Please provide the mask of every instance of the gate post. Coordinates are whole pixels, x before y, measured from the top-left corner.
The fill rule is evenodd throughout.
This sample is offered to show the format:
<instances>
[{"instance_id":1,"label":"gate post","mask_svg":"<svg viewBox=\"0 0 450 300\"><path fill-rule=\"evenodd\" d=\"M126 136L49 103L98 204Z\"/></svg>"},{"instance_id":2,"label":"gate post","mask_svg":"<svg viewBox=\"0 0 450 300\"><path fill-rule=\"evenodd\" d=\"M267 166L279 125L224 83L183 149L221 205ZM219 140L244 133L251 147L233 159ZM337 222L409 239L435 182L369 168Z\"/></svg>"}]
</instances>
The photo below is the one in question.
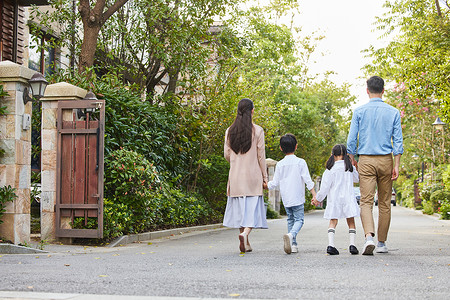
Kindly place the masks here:
<instances>
[{"instance_id":1,"label":"gate post","mask_svg":"<svg viewBox=\"0 0 450 300\"><path fill-rule=\"evenodd\" d=\"M57 122L62 122L62 120L57 120L57 115L58 101L76 100L80 100L84 98L87 92L86 90L64 82L48 85L44 97L40 99L42 100L42 118L41 139L42 143L41 166L41 240L54 240L56 227L55 213L57 182L56 174L57 154Z\"/></svg>"},{"instance_id":2,"label":"gate post","mask_svg":"<svg viewBox=\"0 0 450 300\"><path fill-rule=\"evenodd\" d=\"M5 154L0 160L0 186L10 186L16 189L17 198L12 202L6 203L5 212L2 218L3 222L0 226L0 235L16 244L30 241L30 198L31 176L31 129L24 129L22 124L25 113L31 117L32 109L32 103L23 104L23 93L24 89L28 84L28 80L37 72L9 61L4 61L0 63L0 80L9 95L5 97L3 104L7 106L7 115L0 117L0 147L5 150Z\"/></svg>"},{"instance_id":3,"label":"gate post","mask_svg":"<svg viewBox=\"0 0 450 300\"><path fill-rule=\"evenodd\" d=\"M279 189L274 189L276 190L269 190L268 192L269 198L269 202L271 206L272 209L279 213L280 211L280 193ZM274 174L277 161L269 158L267 160L266 158L266 163L268 171L268 177L269 181L273 179Z\"/></svg>"}]
</instances>

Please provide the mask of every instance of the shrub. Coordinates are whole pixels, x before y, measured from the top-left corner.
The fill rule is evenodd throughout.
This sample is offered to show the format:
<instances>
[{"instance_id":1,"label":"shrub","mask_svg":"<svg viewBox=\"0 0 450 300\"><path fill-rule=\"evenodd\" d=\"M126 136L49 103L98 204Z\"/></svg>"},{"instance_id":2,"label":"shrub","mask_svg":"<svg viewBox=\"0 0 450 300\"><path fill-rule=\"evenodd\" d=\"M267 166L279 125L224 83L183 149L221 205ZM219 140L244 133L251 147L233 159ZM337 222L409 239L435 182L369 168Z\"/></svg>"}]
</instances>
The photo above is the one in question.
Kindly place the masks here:
<instances>
[{"instance_id":1,"label":"shrub","mask_svg":"<svg viewBox=\"0 0 450 300\"><path fill-rule=\"evenodd\" d=\"M3 223L2 218L4 211L5 213L5 208L4 208L6 203L15 200L17 196L15 193L15 191L16 189L11 187L9 184L8 186L0 187L0 224L2 224Z\"/></svg>"},{"instance_id":2,"label":"shrub","mask_svg":"<svg viewBox=\"0 0 450 300\"><path fill-rule=\"evenodd\" d=\"M157 213L155 222L155 226L160 227L174 227L205 224L213 221L217 222L221 217L221 215L213 210L207 202L199 197L194 197L174 188L164 185L160 193L157 195L158 203Z\"/></svg>"},{"instance_id":3,"label":"shrub","mask_svg":"<svg viewBox=\"0 0 450 300\"><path fill-rule=\"evenodd\" d=\"M431 191L433 187L432 185L424 185L424 183L420 183L419 185L420 191L420 196L423 201L430 201Z\"/></svg>"},{"instance_id":4,"label":"shrub","mask_svg":"<svg viewBox=\"0 0 450 300\"><path fill-rule=\"evenodd\" d=\"M125 234L129 234L164 228L179 227L203 224L219 220L222 216L215 212L207 202L197 195L189 195L165 182L159 181L159 174L154 165L144 158L141 154L125 149L120 149L105 155L105 188L104 211L104 237L108 239Z\"/></svg>"},{"instance_id":5,"label":"shrub","mask_svg":"<svg viewBox=\"0 0 450 300\"><path fill-rule=\"evenodd\" d=\"M1 100L3 100L3 97L7 96L8 94L4 89L0 81L0 117L6 114L7 112L6 108L8 107L4 105L3 104ZM5 150L1 148L0 149L0 158L4 156L5 152Z\"/></svg>"},{"instance_id":6,"label":"shrub","mask_svg":"<svg viewBox=\"0 0 450 300\"><path fill-rule=\"evenodd\" d=\"M446 169L443 173L442 178L443 178L443 182L445 187L445 189L450 191L450 164L448 164Z\"/></svg>"},{"instance_id":7,"label":"shrub","mask_svg":"<svg viewBox=\"0 0 450 300\"><path fill-rule=\"evenodd\" d=\"M402 205L410 208L414 208L415 203L414 194L414 180L412 179L408 179L404 180L400 187L398 189L397 195L400 195L402 202Z\"/></svg>"},{"instance_id":8,"label":"shrub","mask_svg":"<svg viewBox=\"0 0 450 300\"><path fill-rule=\"evenodd\" d=\"M438 212L441 216L441 219L448 220L450 220L450 199L447 199L447 200L443 202L441 206L438 210Z\"/></svg>"},{"instance_id":9,"label":"shrub","mask_svg":"<svg viewBox=\"0 0 450 300\"><path fill-rule=\"evenodd\" d=\"M443 189L441 189L432 193L430 199L431 205L433 206L433 210L434 212L438 212L438 211L442 204L443 204L450 201L450 191L447 191Z\"/></svg>"},{"instance_id":10,"label":"shrub","mask_svg":"<svg viewBox=\"0 0 450 300\"><path fill-rule=\"evenodd\" d=\"M422 201L422 205L423 213L430 215L431 215L435 212L434 210L433 203L430 201L424 201L426 200Z\"/></svg>"},{"instance_id":11,"label":"shrub","mask_svg":"<svg viewBox=\"0 0 450 300\"><path fill-rule=\"evenodd\" d=\"M139 232L149 228L155 217L155 212L151 210L153 198L155 194L154 190L160 188L161 186L156 168L140 154L133 151L123 149L119 149L105 156L105 210L108 211L113 208L122 204L124 209L131 214L125 217L119 217L119 220L127 221L121 225L121 231L125 234ZM110 219L107 214L106 222L114 221L115 217ZM106 227L112 225L104 223Z\"/></svg>"},{"instance_id":12,"label":"shrub","mask_svg":"<svg viewBox=\"0 0 450 300\"><path fill-rule=\"evenodd\" d=\"M279 218L279 214L274 210L272 209L270 205L268 205L267 208L267 213L266 215L267 219L275 219Z\"/></svg>"},{"instance_id":13,"label":"shrub","mask_svg":"<svg viewBox=\"0 0 450 300\"><path fill-rule=\"evenodd\" d=\"M126 204L120 203L116 203L112 200L108 199L104 199L104 229L103 234L106 239L114 238L125 234L126 233L133 232L132 215Z\"/></svg>"},{"instance_id":14,"label":"shrub","mask_svg":"<svg viewBox=\"0 0 450 300\"><path fill-rule=\"evenodd\" d=\"M217 211L224 212L225 210L227 199L227 184L228 180L229 164L223 156L213 155L207 159L199 173L197 187L198 192L206 199L213 209Z\"/></svg>"}]
</instances>

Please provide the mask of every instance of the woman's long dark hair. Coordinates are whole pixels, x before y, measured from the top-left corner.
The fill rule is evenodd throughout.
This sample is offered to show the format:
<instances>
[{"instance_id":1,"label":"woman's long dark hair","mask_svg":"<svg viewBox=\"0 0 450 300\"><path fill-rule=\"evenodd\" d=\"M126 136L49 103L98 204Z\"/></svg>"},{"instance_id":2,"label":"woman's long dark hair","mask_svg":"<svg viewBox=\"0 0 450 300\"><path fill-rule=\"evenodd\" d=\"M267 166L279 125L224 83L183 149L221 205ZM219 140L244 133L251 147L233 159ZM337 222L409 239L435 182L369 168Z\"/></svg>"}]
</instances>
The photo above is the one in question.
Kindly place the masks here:
<instances>
[{"instance_id":1,"label":"woman's long dark hair","mask_svg":"<svg viewBox=\"0 0 450 300\"><path fill-rule=\"evenodd\" d=\"M240 100L237 111L236 119L230 127L228 131L228 139L231 149L237 154L241 153L242 154L248 152L251 147L252 143L252 132L253 128L252 119L252 109L254 108L253 103L250 99L245 98Z\"/></svg>"},{"instance_id":2,"label":"woman's long dark hair","mask_svg":"<svg viewBox=\"0 0 450 300\"><path fill-rule=\"evenodd\" d=\"M336 144L332 149L332 153L326 164L326 167L329 171L333 167L335 163L334 156L340 156L342 155L344 160L345 166L345 171L348 171L353 172L353 166L351 162L349 155L348 157L346 146L342 144Z\"/></svg>"}]
</instances>

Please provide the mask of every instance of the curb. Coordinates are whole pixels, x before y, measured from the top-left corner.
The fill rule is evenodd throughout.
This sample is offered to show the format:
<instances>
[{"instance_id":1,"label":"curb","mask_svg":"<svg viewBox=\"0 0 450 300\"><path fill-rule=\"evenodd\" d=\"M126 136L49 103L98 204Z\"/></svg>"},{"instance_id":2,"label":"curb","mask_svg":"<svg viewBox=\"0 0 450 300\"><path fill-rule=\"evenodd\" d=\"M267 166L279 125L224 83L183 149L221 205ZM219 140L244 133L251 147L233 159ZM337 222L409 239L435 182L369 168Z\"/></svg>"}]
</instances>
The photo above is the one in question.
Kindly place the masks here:
<instances>
[{"instance_id":1,"label":"curb","mask_svg":"<svg viewBox=\"0 0 450 300\"><path fill-rule=\"evenodd\" d=\"M441 215L437 213L433 213L432 215L427 215L429 214L424 213L422 209L421 210L417 210L413 208L404 207L402 208L408 209L420 215L426 216L427 217L432 218L438 221L442 221L445 222L450 220L441 219L442 216Z\"/></svg>"},{"instance_id":2,"label":"curb","mask_svg":"<svg viewBox=\"0 0 450 300\"><path fill-rule=\"evenodd\" d=\"M3 254L26 254L45 253L50 253L47 251L45 251L33 248L10 244L0 244L0 253Z\"/></svg>"},{"instance_id":3,"label":"curb","mask_svg":"<svg viewBox=\"0 0 450 300\"><path fill-rule=\"evenodd\" d=\"M185 233L197 231L201 231L213 229L217 229L226 228L220 223L218 224L214 224L197 226L180 228L171 229L159 231L149 232L137 234L125 235L117 238L110 243L107 247L117 247L122 245L151 240L154 239L184 234Z\"/></svg>"}]
</instances>

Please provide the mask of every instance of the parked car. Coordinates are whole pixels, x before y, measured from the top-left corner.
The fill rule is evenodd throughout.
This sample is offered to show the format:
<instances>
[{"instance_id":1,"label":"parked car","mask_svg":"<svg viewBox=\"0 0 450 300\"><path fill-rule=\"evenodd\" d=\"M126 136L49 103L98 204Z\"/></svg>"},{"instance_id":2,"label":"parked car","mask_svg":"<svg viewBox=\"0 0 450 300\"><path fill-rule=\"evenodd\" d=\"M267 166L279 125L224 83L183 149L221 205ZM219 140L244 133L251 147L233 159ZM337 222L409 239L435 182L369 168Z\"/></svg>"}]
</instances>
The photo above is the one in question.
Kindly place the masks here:
<instances>
[{"instance_id":1,"label":"parked car","mask_svg":"<svg viewBox=\"0 0 450 300\"><path fill-rule=\"evenodd\" d=\"M394 206L396 206L396 193L393 187L392 189L391 200L391 204ZM375 194L374 200L376 207L378 204L378 194L377 190Z\"/></svg>"},{"instance_id":2,"label":"parked car","mask_svg":"<svg viewBox=\"0 0 450 300\"><path fill-rule=\"evenodd\" d=\"M354 187L354 193L356 200L359 206L360 202L360 188L358 187Z\"/></svg>"}]
</instances>

